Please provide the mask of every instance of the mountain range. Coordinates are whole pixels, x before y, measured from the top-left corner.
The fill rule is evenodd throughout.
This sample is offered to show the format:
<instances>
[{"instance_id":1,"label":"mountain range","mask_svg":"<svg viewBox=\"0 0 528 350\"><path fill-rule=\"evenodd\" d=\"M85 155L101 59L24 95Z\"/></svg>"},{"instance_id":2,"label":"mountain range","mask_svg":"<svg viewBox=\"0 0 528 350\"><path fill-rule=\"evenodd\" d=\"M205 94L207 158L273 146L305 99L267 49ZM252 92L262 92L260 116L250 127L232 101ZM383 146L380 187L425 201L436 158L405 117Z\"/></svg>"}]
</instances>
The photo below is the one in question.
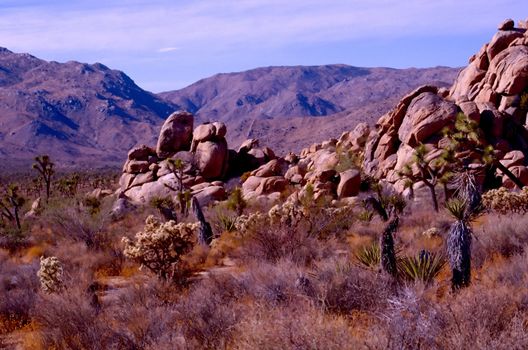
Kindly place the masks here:
<instances>
[{"instance_id":1,"label":"mountain range","mask_svg":"<svg viewBox=\"0 0 528 350\"><path fill-rule=\"evenodd\" d=\"M48 154L62 164L80 167L88 167L120 164L130 148L137 144L154 145L162 123L171 112L182 108L196 114L196 123L217 120L225 122L228 128L227 140L233 149L247 138L257 138L280 153L290 150L296 151L316 141L339 136L341 131L352 129L360 120L372 124L407 92L424 83L450 87L458 72L457 68L439 67L419 69L363 68L340 65L278 67L259 68L239 73L219 74L199 81L183 89L156 94L143 90L123 72L111 69L100 63L88 64L71 61L63 63L45 61L28 54L15 53L0 47L0 157L6 166L28 161L36 154Z\"/></svg>"}]
</instances>

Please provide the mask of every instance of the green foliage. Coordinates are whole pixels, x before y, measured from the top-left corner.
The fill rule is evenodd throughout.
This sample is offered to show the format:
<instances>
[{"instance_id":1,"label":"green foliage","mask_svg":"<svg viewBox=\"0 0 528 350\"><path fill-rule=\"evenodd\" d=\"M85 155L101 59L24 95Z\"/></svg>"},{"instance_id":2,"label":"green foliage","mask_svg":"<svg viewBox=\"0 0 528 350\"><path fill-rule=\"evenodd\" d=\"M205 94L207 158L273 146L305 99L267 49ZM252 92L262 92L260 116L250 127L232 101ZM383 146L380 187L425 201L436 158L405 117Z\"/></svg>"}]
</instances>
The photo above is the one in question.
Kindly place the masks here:
<instances>
[{"instance_id":1,"label":"green foliage","mask_svg":"<svg viewBox=\"0 0 528 350\"><path fill-rule=\"evenodd\" d=\"M235 211L238 216L242 215L244 210L247 206L247 202L244 200L242 190L240 187L235 187L231 193L227 201L227 208L231 210Z\"/></svg>"},{"instance_id":2,"label":"green foliage","mask_svg":"<svg viewBox=\"0 0 528 350\"><path fill-rule=\"evenodd\" d=\"M101 209L101 202L97 197L89 196L84 199L83 204L88 208L88 212L93 216L99 214L99 213Z\"/></svg>"},{"instance_id":3,"label":"green foliage","mask_svg":"<svg viewBox=\"0 0 528 350\"><path fill-rule=\"evenodd\" d=\"M62 178L58 181L57 188L59 191L63 196L72 197L76 195L80 180L80 178L79 174L72 174L71 176Z\"/></svg>"},{"instance_id":4,"label":"green foliage","mask_svg":"<svg viewBox=\"0 0 528 350\"><path fill-rule=\"evenodd\" d=\"M524 110L528 110L528 91L526 91L521 95L520 100L520 108Z\"/></svg>"},{"instance_id":5,"label":"green foliage","mask_svg":"<svg viewBox=\"0 0 528 350\"><path fill-rule=\"evenodd\" d=\"M237 217L232 216L219 212L217 212L217 229L222 232L233 232L237 230L236 224L237 222Z\"/></svg>"},{"instance_id":6,"label":"green foliage","mask_svg":"<svg viewBox=\"0 0 528 350\"><path fill-rule=\"evenodd\" d=\"M336 151L338 162L335 168L336 172L342 172L351 169L355 168L360 169L363 162L363 158L361 154L350 149L344 149L343 147L339 147Z\"/></svg>"},{"instance_id":7,"label":"green foliage","mask_svg":"<svg viewBox=\"0 0 528 350\"><path fill-rule=\"evenodd\" d=\"M381 254L380 249L378 244L371 244L363 247L355 254L355 258L359 264L369 268L375 268L379 267L381 258Z\"/></svg>"},{"instance_id":8,"label":"green foliage","mask_svg":"<svg viewBox=\"0 0 528 350\"><path fill-rule=\"evenodd\" d=\"M458 198L452 198L446 202L445 206L449 213L457 220L465 220L466 216L466 211L467 207L466 202Z\"/></svg>"},{"instance_id":9,"label":"green foliage","mask_svg":"<svg viewBox=\"0 0 528 350\"><path fill-rule=\"evenodd\" d=\"M45 155L35 157L36 163L33 164L33 169L36 169L46 186L46 201L48 203L51 192L51 185L52 177L55 173L54 168L54 164L51 160L49 156Z\"/></svg>"},{"instance_id":10,"label":"green foliage","mask_svg":"<svg viewBox=\"0 0 528 350\"><path fill-rule=\"evenodd\" d=\"M422 251L417 256L411 257L404 257L398 260L398 268L400 276L409 281L421 281L427 284L431 283L435 277L439 274L442 269L446 264L446 259L441 253L431 253L426 251Z\"/></svg>"},{"instance_id":11,"label":"green foliage","mask_svg":"<svg viewBox=\"0 0 528 350\"><path fill-rule=\"evenodd\" d=\"M370 223L372 220L374 216L374 212L370 210L364 210L357 214L357 219L365 223Z\"/></svg>"},{"instance_id":12,"label":"green foliage","mask_svg":"<svg viewBox=\"0 0 528 350\"><path fill-rule=\"evenodd\" d=\"M17 185L11 184L6 188L5 194L0 203L0 214L2 222L6 219L12 222L16 225L17 230L21 229L20 215L20 211L21 207L26 203L26 199L19 194L19 189Z\"/></svg>"}]
</instances>

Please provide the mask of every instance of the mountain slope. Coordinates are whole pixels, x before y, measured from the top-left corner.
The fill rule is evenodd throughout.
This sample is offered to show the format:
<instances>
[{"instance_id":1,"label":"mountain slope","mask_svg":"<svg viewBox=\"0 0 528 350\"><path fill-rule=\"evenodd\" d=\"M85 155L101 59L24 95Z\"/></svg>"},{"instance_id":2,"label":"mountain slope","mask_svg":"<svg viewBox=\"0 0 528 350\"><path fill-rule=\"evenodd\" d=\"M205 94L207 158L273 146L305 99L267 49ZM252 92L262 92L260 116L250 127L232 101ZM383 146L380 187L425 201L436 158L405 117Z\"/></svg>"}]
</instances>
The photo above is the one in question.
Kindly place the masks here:
<instances>
[{"instance_id":1,"label":"mountain slope","mask_svg":"<svg viewBox=\"0 0 528 350\"><path fill-rule=\"evenodd\" d=\"M0 158L29 158L36 153L48 153L53 157L62 161L109 163L122 161L124 152L138 142L152 142L156 139L159 126L168 115L178 107L140 88L123 72L112 70L99 63L91 65L75 62L60 63L44 61L27 54L16 54L6 49L0 49Z\"/></svg>"},{"instance_id":2,"label":"mountain slope","mask_svg":"<svg viewBox=\"0 0 528 350\"><path fill-rule=\"evenodd\" d=\"M297 150L312 142L336 136L343 130L349 129L361 120L372 124L406 93L423 84L433 84L446 87L451 85L460 69L441 67L421 69L361 68L344 65L326 65L320 66L269 67L236 73L220 74L199 81L181 90L160 93L161 97L197 114L200 121L219 120L226 122L229 128L228 138L233 143L239 143L248 137L258 137L282 151ZM321 121L311 117L330 116L334 117Z\"/></svg>"}]
</instances>

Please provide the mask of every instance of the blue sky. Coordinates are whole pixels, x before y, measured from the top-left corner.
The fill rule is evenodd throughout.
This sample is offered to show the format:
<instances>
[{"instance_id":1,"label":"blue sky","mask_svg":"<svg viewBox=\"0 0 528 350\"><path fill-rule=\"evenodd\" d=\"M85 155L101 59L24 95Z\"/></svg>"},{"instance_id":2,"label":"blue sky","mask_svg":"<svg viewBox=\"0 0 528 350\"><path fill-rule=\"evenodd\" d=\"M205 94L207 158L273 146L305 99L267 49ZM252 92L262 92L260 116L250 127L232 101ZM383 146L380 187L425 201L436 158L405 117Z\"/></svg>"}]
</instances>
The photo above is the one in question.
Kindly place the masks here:
<instances>
[{"instance_id":1,"label":"blue sky","mask_svg":"<svg viewBox=\"0 0 528 350\"><path fill-rule=\"evenodd\" d=\"M522 0L302 0L243 0L235 1L213 0L128 0L83 1L65 0L0 0L0 45L16 52L28 52L41 58L62 62L72 60L91 63L101 62L113 68L123 70L143 88L156 92L176 89L219 72L230 72L271 65L308 65L342 63L359 66L424 67L440 65L461 66L495 33L498 24L505 18L524 19L528 18L528 0Z\"/></svg>"}]
</instances>

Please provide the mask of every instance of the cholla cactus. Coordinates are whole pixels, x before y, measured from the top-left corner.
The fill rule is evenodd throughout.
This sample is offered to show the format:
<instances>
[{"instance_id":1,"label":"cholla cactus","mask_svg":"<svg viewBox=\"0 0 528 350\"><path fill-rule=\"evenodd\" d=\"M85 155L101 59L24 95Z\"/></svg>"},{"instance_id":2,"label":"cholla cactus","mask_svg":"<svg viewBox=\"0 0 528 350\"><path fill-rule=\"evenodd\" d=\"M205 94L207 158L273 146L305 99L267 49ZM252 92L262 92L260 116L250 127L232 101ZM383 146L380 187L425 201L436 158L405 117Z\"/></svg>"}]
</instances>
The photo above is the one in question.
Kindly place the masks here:
<instances>
[{"instance_id":1,"label":"cholla cactus","mask_svg":"<svg viewBox=\"0 0 528 350\"><path fill-rule=\"evenodd\" d=\"M503 215L511 213L519 213L523 214L528 212L528 187L524 187L520 192L513 192L502 187L495 190L490 190L482 195L482 206L488 210L491 210Z\"/></svg>"},{"instance_id":2,"label":"cholla cactus","mask_svg":"<svg viewBox=\"0 0 528 350\"><path fill-rule=\"evenodd\" d=\"M235 222L235 228L239 234L243 234L249 230L255 227L259 224L264 222L268 217L260 212L255 212L247 215L242 215L238 217Z\"/></svg>"},{"instance_id":3,"label":"cholla cactus","mask_svg":"<svg viewBox=\"0 0 528 350\"><path fill-rule=\"evenodd\" d=\"M199 227L199 223L180 223L176 224L173 220L165 223L160 223L154 216L150 216L146 219L144 231L138 232L133 242L127 238L122 238L125 245L124 255L134 260L164 279L172 277L178 264L181 260L181 257L192 249L193 243L192 237Z\"/></svg>"},{"instance_id":4,"label":"cholla cactus","mask_svg":"<svg viewBox=\"0 0 528 350\"><path fill-rule=\"evenodd\" d=\"M48 293L52 293L57 292L61 290L63 286L63 270L62 265L58 258L53 256L47 258L41 257L40 262L40 268L37 274L41 283L41 287L44 291Z\"/></svg>"}]
</instances>

